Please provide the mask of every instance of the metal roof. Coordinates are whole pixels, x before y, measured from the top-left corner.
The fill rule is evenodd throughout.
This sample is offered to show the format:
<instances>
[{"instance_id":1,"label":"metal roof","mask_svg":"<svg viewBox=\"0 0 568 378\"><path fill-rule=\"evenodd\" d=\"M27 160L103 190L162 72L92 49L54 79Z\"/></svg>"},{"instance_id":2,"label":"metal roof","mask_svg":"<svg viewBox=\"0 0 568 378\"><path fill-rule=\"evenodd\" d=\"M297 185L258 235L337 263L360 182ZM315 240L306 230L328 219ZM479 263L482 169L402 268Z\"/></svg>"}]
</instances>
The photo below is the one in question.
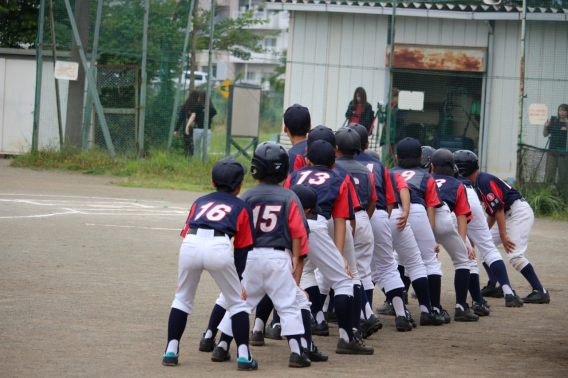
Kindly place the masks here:
<instances>
[{"instance_id":1,"label":"metal roof","mask_svg":"<svg viewBox=\"0 0 568 378\"><path fill-rule=\"evenodd\" d=\"M396 14L402 16L468 19L520 19L522 14L522 2L505 0L501 5L487 5L481 1L463 0L459 1L433 2L427 1L405 2L396 2ZM358 1L336 0L267 0L267 9L277 10L321 11L334 12L383 14L388 15L392 14L393 2L387 2L370 0ZM527 0L527 20L545 20L568 21L568 0L536 1Z\"/></svg>"}]
</instances>

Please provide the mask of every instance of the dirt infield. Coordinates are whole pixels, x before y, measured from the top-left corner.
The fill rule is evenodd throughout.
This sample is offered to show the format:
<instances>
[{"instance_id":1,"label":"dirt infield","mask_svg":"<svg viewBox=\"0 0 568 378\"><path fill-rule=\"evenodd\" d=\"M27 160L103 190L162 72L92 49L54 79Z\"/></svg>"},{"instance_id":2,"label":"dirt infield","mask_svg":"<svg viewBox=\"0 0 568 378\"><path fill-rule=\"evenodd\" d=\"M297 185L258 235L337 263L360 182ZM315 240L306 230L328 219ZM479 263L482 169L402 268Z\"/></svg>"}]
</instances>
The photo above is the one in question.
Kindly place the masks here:
<instances>
[{"instance_id":1,"label":"dirt infield","mask_svg":"<svg viewBox=\"0 0 568 378\"><path fill-rule=\"evenodd\" d=\"M232 347L233 361L213 364L208 353L200 353L196 348L219 290L205 271L198 291L195 309L180 345L180 364L176 367L163 367L161 361L167 334L167 320L177 280L177 255L181 241L179 234L190 206L200 193L163 190L125 188L110 184L113 179L72 173L46 172L9 168L7 160L0 160L0 376L173 376L236 375L236 349ZM439 327L419 327L408 333L397 333L393 317L381 317L385 327L366 341L375 348L375 355L352 357L333 353L338 334L336 326L332 326L330 337L314 337L319 349L331 355L327 363L313 363L311 368L298 371L287 368L288 348L285 342L268 340L265 347L251 347L261 369L246 375L268 376L309 375L318 376L503 376L568 376L568 231L568 223L537 220L532 231L528 256L551 296L550 305L532 305L511 309L505 308L503 300L491 299L491 315L473 324L452 323ZM442 302L449 310L453 301L453 268L447 254L440 253L444 271ZM508 266L512 284L522 297L531 290L525 280ZM411 298L409 308L416 315L419 311L417 302ZM382 294L375 292L374 307L382 303Z\"/></svg>"}]
</instances>

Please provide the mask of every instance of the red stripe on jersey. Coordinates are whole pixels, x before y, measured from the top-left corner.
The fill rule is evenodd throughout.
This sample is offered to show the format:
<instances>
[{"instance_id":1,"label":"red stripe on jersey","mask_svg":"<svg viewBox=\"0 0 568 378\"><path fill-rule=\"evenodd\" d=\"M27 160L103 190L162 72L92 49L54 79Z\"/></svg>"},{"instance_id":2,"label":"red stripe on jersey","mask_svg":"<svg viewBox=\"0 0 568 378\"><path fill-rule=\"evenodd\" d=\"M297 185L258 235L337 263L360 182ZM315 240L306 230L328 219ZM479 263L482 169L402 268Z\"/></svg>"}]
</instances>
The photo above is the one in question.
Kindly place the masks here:
<instances>
[{"instance_id":1,"label":"red stripe on jersey","mask_svg":"<svg viewBox=\"0 0 568 378\"><path fill-rule=\"evenodd\" d=\"M500 199L502 203L504 203L503 198L503 194L501 190L497 184L493 181L491 181L490 184L492 190L495 195ZM494 199L488 199L491 201ZM488 195L489 197L489 192Z\"/></svg>"},{"instance_id":2,"label":"red stripe on jersey","mask_svg":"<svg viewBox=\"0 0 568 378\"><path fill-rule=\"evenodd\" d=\"M344 218L348 219L350 215L348 192L349 190L346 180L345 179L341 185L339 193L334 203L332 214L332 218Z\"/></svg>"},{"instance_id":3,"label":"red stripe on jersey","mask_svg":"<svg viewBox=\"0 0 568 378\"><path fill-rule=\"evenodd\" d=\"M195 211L196 204L194 203L192 206L184 227L180 235L184 238L185 238L190 228L188 224L190 219L191 219Z\"/></svg>"},{"instance_id":4,"label":"red stripe on jersey","mask_svg":"<svg viewBox=\"0 0 568 378\"><path fill-rule=\"evenodd\" d=\"M375 202L378 200L378 196L377 195L376 190L371 190L371 195L370 202ZM370 181L373 185L375 181L375 180L374 176L372 172L372 171L369 172L370 176Z\"/></svg>"},{"instance_id":5,"label":"red stripe on jersey","mask_svg":"<svg viewBox=\"0 0 568 378\"><path fill-rule=\"evenodd\" d=\"M291 185L290 186L291 179L291 175L288 175L286 180L283 186L288 189L290 189Z\"/></svg>"},{"instance_id":6,"label":"red stripe on jersey","mask_svg":"<svg viewBox=\"0 0 568 378\"><path fill-rule=\"evenodd\" d=\"M395 175L397 186L397 190L399 193L401 189L408 188L410 192L410 189L406 181L399 173L395 173Z\"/></svg>"},{"instance_id":7,"label":"red stripe on jersey","mask_svg":"<svg viewBox=\"0 0 568 378\"><path fill-rule=\"evenodd\" d=\"M299 238L303 238L308 235L304 225L304 222L301 216L300 211L294 199L291 202L288 221L290 232L291 237L293 240ZM304 250L305 245L302 245L301 251L301 255L307 254L309 251L309 249Z\"/></svg>"},{"instance_id":8,"label":"red stripe on jersey","mask_svg":"<svg viewBox=\"0 0 568 378\"><path fill-rule=\"evenodd\" d=\"M391 180L390 174L387 167L385 165L385 192L386 204L388 205L392 204L396 202L396 198L394 192Z\"/></svg>"},{"instance_id":9,"label":"red stripe on jersey","mask_svg":"<svg viewBox=\"0 0 568 378\"><path fill-rule=\"evenodd\" d=\"M237 229L233 241L234 248L243 248L254 244L253 237L253 230L252 221L246 208L243 208L238 218L237 225Z\"/></svg>"},{"instance_id":10,"label":"red stripe on jersey","mask_svg":"<svg viewBox=\"0 0 568 378\"><path fill-rule=\"evenodd\" d=\"M427 185L427 189L425 193L425 201L426 207L434 207L440 205L440 203L437 192L437 185L435 181L432 177L429 177Z\"/></svg>"},{"instance_id":11,"label":"red stripe on jersey","mask_svg":"<svg viewBox=\"0 0 568 378\"><path fill-rule=\"evenodd\" d=\"M356 209L361 207L357 194L356 190L352 181L349 175L345 175L345 181L347 184L349 191L350 197L351 195L353 205L353 209Z\"/></svg>"},{"instance_id":12,"label":"red stripe on jersey","mask_svg":"<svg viewBox=\"0 0 568 378\"><path fill-rule=\"evenodd\" d=\"M305 166L306 164L304 157L300 155L296 155L296 159L295 159L293 167L293 171L295 171Z\"/></svg>"},{"instance_id":13,"label":"red stripe on jersey","mask_svg":"<svg viewBox=\"0 0 568 378\"><path fill-rule=\"evenodd\" d=\"M471 214L471 210L467 199L467 195L464 190L463 185L459 185L458 188L456 198L456 202L453 210L456 216L462 215L466 215L470 214L469 219L469 220L472 219Z\"/></svg>"}]
</instances>

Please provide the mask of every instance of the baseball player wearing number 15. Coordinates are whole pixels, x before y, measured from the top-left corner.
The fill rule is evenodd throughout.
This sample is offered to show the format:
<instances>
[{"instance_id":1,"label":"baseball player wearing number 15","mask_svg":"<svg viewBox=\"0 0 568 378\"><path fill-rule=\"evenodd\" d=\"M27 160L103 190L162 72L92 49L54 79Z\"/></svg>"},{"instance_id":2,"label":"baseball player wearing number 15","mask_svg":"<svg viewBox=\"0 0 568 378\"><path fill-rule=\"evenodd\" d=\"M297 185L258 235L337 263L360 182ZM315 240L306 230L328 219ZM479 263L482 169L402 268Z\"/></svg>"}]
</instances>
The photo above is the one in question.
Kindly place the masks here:
<instances>
[{"instance_id":1,"label":"baseball player wearing number 15","mask_svg":"<svg viewBox=\"0 0 568 378\"><path fill-rule=\"evenodd\" d=\"M212 182L218 191L199 198L193 204L185 226L181 234L184 238L179 255L179 272L178 285L170 314L168 325L168 341L162 364L168 366L178 365L179 342L184 332L188 315L192 313L196 291L203 270L208 270L225 297L229 320L238 348L239 357L237 363L238 370L255 370L259 367L257 361L253 359L248 348L249 336L249 318L250 310L241 296L243 291L238 279L243 273L249 248L255 244L253 217L250 206L235 196L240 192L246 168L229 156L217 162L212 170ZM234 253L231 252L230 238L234 238Z\"/></svg>"}]
</instances>

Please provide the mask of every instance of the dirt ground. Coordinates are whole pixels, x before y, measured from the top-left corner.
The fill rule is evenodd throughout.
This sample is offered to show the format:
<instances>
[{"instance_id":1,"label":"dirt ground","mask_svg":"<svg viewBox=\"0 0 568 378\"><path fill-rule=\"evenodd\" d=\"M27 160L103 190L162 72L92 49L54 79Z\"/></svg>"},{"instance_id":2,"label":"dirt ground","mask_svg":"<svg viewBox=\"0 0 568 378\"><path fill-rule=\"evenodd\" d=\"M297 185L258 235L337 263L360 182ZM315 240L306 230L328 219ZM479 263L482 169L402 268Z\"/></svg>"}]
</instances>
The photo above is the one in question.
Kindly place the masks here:
<instances>
[{"instance_id":1,"label":"dirt ground","mask_svg":"<svg viewBox=\"0 0 568 378\"><path fill-rule=\"evenodd\" d=\"M198 291L194 314L189 317L187 329L180 346L180 364L176 367L163 367L161 361L167 334L167 321L177 279L177 256L181 240L179 234L191 203L201 194L181 191L125 188L111 184L117 179L62 172L43 172L8 167L8 159L0 161L0 376L172 376L237 375L234 349L232 362L212 363L208 353L198 352L198 343L219 290L205 271ZM451 376L568 376L568 281L568 223L537 220L531 234L531 245L527 255L551 295L551 304L508 309L500 299L491 300L491 315L472 324L451 323L440 327L419 327L408 333L396 332L393 317L381 316L384 328L366 341L375 348L375 355L354 357L334 354L338 334L336 326L332 324L330 337L314 337L318 347L331 356L327 363L315 363L300 372L287 367L289 351L285 342L268 340L264 347L251 347L261 368L249 375L268 376L306 375L321 376ZM446 253L440 254L444 270L442 303L450 310L453 302L453 268ZM508 266L513 287L524 297L530 290L526 281ZM382 293L374 293L374 308L382 303ZM409 309L417 315L419 311L416 300L411 299Z\"/></svg>"}]
</instances>

